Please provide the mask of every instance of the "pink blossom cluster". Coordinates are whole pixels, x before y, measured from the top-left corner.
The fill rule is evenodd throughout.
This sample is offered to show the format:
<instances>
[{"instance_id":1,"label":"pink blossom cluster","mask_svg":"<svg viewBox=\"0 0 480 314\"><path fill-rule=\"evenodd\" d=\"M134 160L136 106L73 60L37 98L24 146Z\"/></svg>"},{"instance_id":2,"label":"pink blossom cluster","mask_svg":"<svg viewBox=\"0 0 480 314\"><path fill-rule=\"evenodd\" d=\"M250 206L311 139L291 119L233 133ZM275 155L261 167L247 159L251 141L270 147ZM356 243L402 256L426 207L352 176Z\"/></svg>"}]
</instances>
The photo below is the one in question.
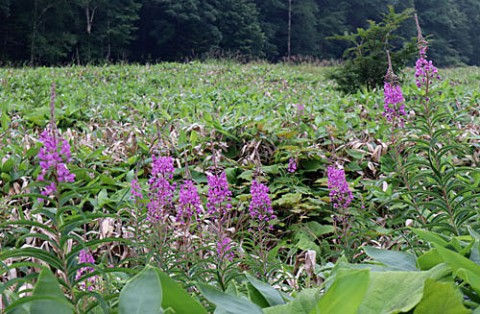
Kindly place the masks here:
<instances>
[{"instance_id":1,"label":"pink blossom cluster","mask_svg":"<svg viewBox=\"0 0 480 314\"><path fill-rule=\"evenodd\" d=\"M253 219L257 219L261 222L267 222L271 220L277 218L273 213L273 209L271 204L271 200L268 194L269 188L265 185L261 183L254 179L251 186L250 191L252 198L249 208L250 215Z\"/></svg>"},{"instance_id":2,"label":"pink blossom cluster","mask_svg":"<svg viewBox=\"0 0 480 314\"><path fill-rule=\"evenodd\" d=\"M71 160L71 147L67 141L58 137L54 128L46 128L41 134L39 140L43 145L38 154L38 157L40 161L41 172L37 178L38 181L51 182L40 193L46 197L56 194L57 189L57 182L74 182L76 176L68 170L67 165Z\"/></svg>"},{"instance_id":3,"label":"pink blossom cluster","mask_svg":"<svg viewBox=\"0 0 480 314\"><path fill-rule=\"evenodd\" d=\"M385 81L384 86L384 110L383 115L389 122L393 122L398 119L400 127L403 127L405 119L403 118L406 116L405 107L405 102L402 91L400 85L396 84L392 84L389 82Z\"/></svg>"},{"instance_id":4,"label":"pink blossom cluster","mask_svg":"<svg viewBox=\"0 0 480 314\"><path fill-rule=\"evenodd\" d=\"M149 188L148 196L149 200L147 207L147 219L152 222L157 222L162 219L165 219L168 209L172 207L172 201L174 196L175 184L171 182L174 173L173 158L171 157L155 157L153 154L152 159L152 177L148 180Z\"/></svg>"},{"instance_id":5,"label":"pink blossom cluster","mask_svg":"<svg viewBox=\"0 0 480 314\"><path fill-rule=\"evenodd\" d=\"M327 171L328 181L329 195L333 204L334 208L339 209L346 209L349 205L353 199L353 194L346 180L345 173L343 169L339 169L334 166L328 166Z\"/></svg>"},{"instance_id":6,"label":"pink blossom cluster","mask_svg":"<svg viewBox=\"0 0 480 314\"><path fill-rule=\"evenodd\" d=\"M218 175L211 175L207 176L208 184L209 187L206 206L207 208L207 213L210 215L219 215L216 217L223 217L230 208L232 207L230 203L231 199L232 193L229 189L225 171Z\"/></svg>"},{"instance_id":7,"label":"pink blossom cluster","mask_svg":"<svg viewBox=\"0 0 480 314\"><path fill-rule=\"evenodd\" d=\"M199 214L201 213L201 201L198 192L197 188L194 183L194 182L190 180L186 180L180 187L179 196L179 205L177 210L177 214L176 218L177 222L185 223L185 222L190 220L194 213Z\"/></svg>"},{"instance_id":8,"label":"pink blossom cluster","mask_svg":"<svg viewBox=\"0 0 480 314\"><path fill-rule=\"evenodd\" d=\"M415 71L416 85L420 88L427 83L430 79L435 78L440 79L437 68L433 64L431 60L427 60L426 53L427 47L425 46L420 48L420 55L419 59L417 59L415 67Z\"/></svg>"},{"instance_id":9,"label":"pink blossom cluster","mask_svg":"<svg viewBox=\"0 0 480 314\"><path fill-rule=\"evenodd\" d=\"M85 249L84 249L80 251L78 263L81 264L87 263L88 264L92 264L96 263L93 257L89 251ZM76 277L75 275L75 280L79 280L82 276L86 275L86 274L94 272L96 270L91 266L84 266L77 270ZM92 291L95 283L97 279L97 276L92 276L87 279L81 283L81 287L88 290L88 291Z\"/></svg>"}]
</instances>

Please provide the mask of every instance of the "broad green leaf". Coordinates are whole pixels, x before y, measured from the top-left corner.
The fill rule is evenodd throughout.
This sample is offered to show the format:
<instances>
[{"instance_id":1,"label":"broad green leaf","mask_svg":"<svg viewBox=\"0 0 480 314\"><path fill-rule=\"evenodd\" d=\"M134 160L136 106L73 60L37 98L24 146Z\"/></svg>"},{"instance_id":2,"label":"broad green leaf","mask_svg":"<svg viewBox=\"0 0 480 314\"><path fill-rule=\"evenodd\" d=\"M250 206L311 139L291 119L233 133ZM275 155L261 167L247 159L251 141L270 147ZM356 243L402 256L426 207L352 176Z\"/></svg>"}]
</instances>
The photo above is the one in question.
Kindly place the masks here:
<instances>
[{"instance_id":1,"label":"broad green leaf","mask_svg":"<svg viewBox=\"0 0 480 314\"><path fill-rule=\"evenodd\" d=\"M412 231L423 240L424 240L432 244L436 244L445 247L448 245L448 242L439 235L435 233L428 231L425 230L412 228Z\"/></svg>"},{"instance_id":2,"label":"broad green leaf","mask_svg":"<svg viewBox=\"0 0 480 314\"><path fill-rule=\"evenodd\" d=\"M285 302L282 297L279 291L278 291L266 283L263 282L255 278L249 274L245 273L247 279L261 294L266 300L270 306L285 304Z\"/></svg>"},{"instance_id":3,"label":"broad green leaf","mask_svg":"<svg viewBox=\"0 0 480 314\"><path fill-rule=\"evenodd\" d=\"M426 252L417 258L417 262L420 269L421 270L428 270L439 264L443 263L444 261L443 259L435 248Z\"/></svg>"},{"instance_id":4,"label":"broad green leaf","mask_svg":"<svg viewBox=\"0 0 480 314\"><path fill-rule=\"evenodd\" d=\"M263 295L250 283L247 283L247 286L248 296L250 300L251 301L263 309L270 307L269 303L267 301ZM232 295L232 294L227 288L226 292Z\"/></svg>"},{"instance_id":5,"label":"broad green leaf","mask_svg":"<svg viewBox=\"0 0 480 314\"><path fill-rule=\"evenodd\" d=\"M437 246L437 250L444 260L460 278L468 282L477 293L480 293L480 266L476 264L472 261L456 252Z\"/></svg>"},{"instance_id":6,"label":"broad green leaf","mask_svg":"<svg viewBox=\"0 0 480 314\"><path fill-rule=\"evenodd\" d=\"M440 313L445 314L466 314L471 312L463 306L463 297L459 290L455 286L453 282L442 283L428 278L425 283L423 297L422 299L415 309L414 314L436 314Z\"/></svg>"},{"instance_id":7,"label":"broad green leaf","mask_svg":"<svg viewBox=\"0 0 480 314\"><path fill-rule=\"evenodd\" d=\"M149 313L156 314L163 313L162 304L162 288L159 276L157 272L154 268L147 266L145 269L129 280L120 293L119 300L119 314L134 314Z\"/></svg>"},{"instance_id":8,"label":"broad green leaf","mask_svg":"<svg viewBox=\"0 0 480 314\"><path fill-rule=\"evenodd\" d=\"M66 299L56 278L49 269L44 268L39 276L39 280L35 286L33 294L34 297L46 298L43 300L36 300L32 302L30 313L35 314L66 314L73 313L73 307Z\"/></svg>"},{"instance_id":9,"label":"broad green leaf","mask_svg":"<svg viewBox=\"0 0 480 314\"><path fill-rule=\"evenodd\" d=\"M394 313L407 312L414 308L419 303L423 295L424 285L426 278L438 279L443 278L449 271L449 267L443 263L428 271L397 271L375 272L370 272L370 282L367 292L358 312L359 314L382 313Z\"/></svg>"},{"instance_id":10,"label":"broad green leaf","mask_svg":"<svg viewBox=\"0 0 480 314\"><path fill-rule=\"evenodd\" d=\"M320 299L316 306L310 313L313 314L319 313L340 314L353 314L357 313L369 285L369 270L348 270L340 269L332 285Z\"/></svg>"},{"instance_id":11,"label":"broad green leaf","mask_svg":"<svg viewBox=\"0 0 480 314\"><path fill-rule=\"evenodd\" d=\"M416 263L416 258L411 254L405 252L388 250L383 250L372 247L364 247L364 250L367 255L377 261L396 270L413 271L417 270Z\"/></svg>"},{"instance_id":12,"label":"broad green leaf","mask_svg":"<svg viewBox=\"0 0 480 314\"><path fill-rule=\"evenodd\" d=\"M260 307L243 297L239 297L230 295L218 290L211 286L207 284L198 284L198 288L207 300L216 305L216 313L241 314L261 314L263 313Z\"/></svg>"},{"instance_id":13,"label":"broad green leaf","mask_svg":"<svg viewBox=\"0 0 480 314\"><path fill-rule=\"evenodd\" d=\"M309 314L315 307L320 297L319 289L302 289L298 294L293 300L284 305L280 305L263 309L265 314L286 314L284 313L293 314Z\"/></svg>"},{"instance_id":14,"label":"broad green leaf","mask_svg":"<svg viewBox=\"0 0 480 314\"><path fill-rule=\"evenodd\" d=\"M178 284L171 278L166 274L158 269L156 269L158 275L160 279L163 293L162 304L162 308L166 310L169 308L173 310L176 313L194 313L198 314L207 313L206 309L198 302L194 299Z\"/></svg>"},{"instance_id":15,"label":"broad green leaf","mask_svg":"<svg viewBox=\"0 0 480 314\"><path fill-rule=\"evenodd\" d=\"M333 225L322 225L315 221L311 221L306 223L306 227L317 237L319 237L326 234L335 232L334 231L334 229Z\"/></svg>"}]
</instances>

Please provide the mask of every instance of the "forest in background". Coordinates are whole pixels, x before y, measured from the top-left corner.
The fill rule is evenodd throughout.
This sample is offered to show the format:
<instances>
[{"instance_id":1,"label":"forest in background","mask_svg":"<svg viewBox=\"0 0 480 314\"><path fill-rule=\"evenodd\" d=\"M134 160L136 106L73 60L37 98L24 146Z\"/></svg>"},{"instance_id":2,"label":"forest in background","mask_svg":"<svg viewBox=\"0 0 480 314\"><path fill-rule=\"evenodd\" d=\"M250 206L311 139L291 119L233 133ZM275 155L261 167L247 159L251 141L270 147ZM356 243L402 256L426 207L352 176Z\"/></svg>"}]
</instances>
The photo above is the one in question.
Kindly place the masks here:
<instances>
[{"instance_id":1,"label":"forest in background","mask_svg":"<svg viewBox=\"0 0 480 314\"><path fill-rule=\"evenodd\" d=\"M0 0L0 65L45 65L90 64L109 62L138 62L181 61L210 58L237 58L241 60L261 59L276 62L290 57L300 61L310 58L321 60L340 59L349 44L329 37L350 32L356 32L358 27L368 27L368 20L380 21L391 4L398 13L407 8L414 8L418 15L424 34L429 36L430 48L429 55L437 65L446 66L463 64L480 65L480 46L478 26L480 19L480 1L476 0L282 0L46 0ZM413 19L406 22L401 29L401 36L408 39L417 36Z\"/></svg>"}]
</instances>

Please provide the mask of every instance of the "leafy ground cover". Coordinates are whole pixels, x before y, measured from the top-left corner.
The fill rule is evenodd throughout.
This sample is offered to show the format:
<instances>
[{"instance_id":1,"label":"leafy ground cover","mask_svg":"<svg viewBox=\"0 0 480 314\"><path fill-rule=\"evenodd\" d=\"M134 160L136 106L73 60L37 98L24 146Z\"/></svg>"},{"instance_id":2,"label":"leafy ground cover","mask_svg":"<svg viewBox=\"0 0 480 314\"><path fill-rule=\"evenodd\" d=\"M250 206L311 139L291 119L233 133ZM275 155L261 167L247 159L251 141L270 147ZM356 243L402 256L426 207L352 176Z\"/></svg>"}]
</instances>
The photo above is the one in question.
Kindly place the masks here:
<instances>
[{"instance_id":1,"label":"leafy ground cover","mask_svg":"<svg viewBox=\"0 0 480 314\"><path fill-rule=\"evenodd\" d=\"M216 308L218 313L235 313L236 308L269 313L397 313L402 312L439 313L438 300L446 300L443 309L467 313L480 305L478 271L478 164L479 68L440 69L441 80L432 80L428 90L417 87L413 69L407 70L401 84L406 102L406 128L398 128L384 119L384 91L364 91L349 95L339 94L325 77L328 68L283 65L218 63L205 63L21 69L0 69L0 102L1 114L0 149L1 277L2 307L13 313L34 313L52 306L67 313L153 312L200 313ZM75 179L63 179L45 163L47 137L52 135L63 149L58 157ZM348 204L338 199L346 188L353 194ZM48 177L57 183L52 197L48 197ZM145 289L161 297L131 302L147 295ZM347 187L334 184L346 178ZM198 192L186 183L187 178ZM157 207L149 207L153 199Z\"/></svg>"}]
</instances>

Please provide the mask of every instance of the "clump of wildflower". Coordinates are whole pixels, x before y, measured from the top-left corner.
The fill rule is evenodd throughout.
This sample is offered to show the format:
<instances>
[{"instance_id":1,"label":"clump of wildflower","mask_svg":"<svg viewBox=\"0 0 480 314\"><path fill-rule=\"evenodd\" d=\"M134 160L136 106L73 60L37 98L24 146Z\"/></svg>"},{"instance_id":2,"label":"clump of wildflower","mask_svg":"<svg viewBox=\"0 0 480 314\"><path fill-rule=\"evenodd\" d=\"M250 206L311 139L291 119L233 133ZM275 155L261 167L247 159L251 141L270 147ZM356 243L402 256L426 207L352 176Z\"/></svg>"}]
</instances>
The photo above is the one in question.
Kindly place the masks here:
<instances>
[{"instance_id":1,"label":"clump of wildflower","mask_svg":"<svg viewBox=\"0 0 480 314\"><path fill-rule=\"evenodd\" d=\"M345 173L343 169L339 169L334 166L328 166L327 171L328 181L329 195L333 204L334 208L339 209L346 209L349 205L353 199L353 194L349 187L345 177Z\"/></svg>"},{"instance_id":2,"label":"clump of wildflower","mask_svg":"<svg viewBox=\"0 0 480 314\"><path fill-rule=\"evenodd\" d=\"M231 199L232 193L229 189L225 171L218 175L211 175L207 176L208 184L209 187L206 206L207 208L207 213L210 215L218 215L218 217L223 217L230 208L232 207L230 203Z\"/></svg>"},{"instance_id":3,"label":"clump of wildflower","mask_svg":"<svg viewBox=\"0 0 480 314\"><path fill-rule=\"evenodd\" d=\"M234 254L231 245L232 241L229 237L225 236L217 243L217 253L220 260L222 261L226 259L231 262L233 260Z\"/></svg>"},{"instance_id":4,"label":"clump of wildflower","mask_svg":"<svg viewBox=\"0 0 480 314\"><path fill-rule=\"evenodd\" d=\"M66 140L60 138L55 127L51 126L44 130L41 134L39 140L44 145L40 149L38 156L40 162L41 172L37 178L38 181L51 182L40 193L46 197L56 194L57 189L57 183L62 182L74 182L76 176L68 170L67 165L71 160L70 146Z\"/></svg>"},{"instance_id":5,"label":"clump of wildflower","mask_svg":"<svg viewBox=\"0 0 480 314\"><path fill-rule=\"evenodd\" d=\"M293 173L297 170L297 166L296 162L294 158L290 158L289 161L287 169L288 172Z\"/></svg>"},{"instance_id":6,"label":"clump of wildflower","mask_svg":"<svg viewBox=\"0 0 480 314\"><path fill-rule=\"evenodd\" d=\"M257 219L261 222L267 222L271 220L277 218L273 213L273 209L271 204L271 200L268 194L269 190L267 186L261 183L256 180L255 179L252 183L250 190L252 197L249 208L250 215L253 219Z\"/></svg>"},{"instance_id":7,"label":"clump of wildflower","mask_svg":"<svg viewBox=\"0 0 480 314\"><path fill-rule=\"evenodd\" d=\"M86 264L84 263L93 264L95 263L95 261L92 255L85 249L84 249L80 251L78 263L81 264ZM81 288L89 290L87 291L92 291L94 286L97 279L97 276L91 276L81 283ZM86 274L94 272L96 270L91 266L84 266L77 270L76 277L75 275L75 280L79 280L82 276L86 275Z\"/></svg>"},{"instance_id":8,"label":"clump of wildflower","mask_svg":"<svg viewBox=\"0 0 480 314\"><path fill-rule=\"evenodd\" d=\"M148 198L149 196L149 201L147 205L147 220L153 222L157 222L160 220L165 219L168 214L168 209L172 208L172 201L175 189L175 184L171 182L174 173L173 158L171 157L155 157L153 154L152 159L152 176L148 181L149 187Z\"/></svg>"},{"instance_id":9,"label":"clump of wildflower","mask_svg":"<svg viewBox=\"0 0 480 314\"><path fill-rule=\"evenodd\" d=\"M185 223L187 221L195 214L201 214L201 206L200 208L201 203L197 188L194 183L190 180L186 180L180 187L179 198L179 204L176 218L177 222Z\"/></svg>"}]
</instances>

